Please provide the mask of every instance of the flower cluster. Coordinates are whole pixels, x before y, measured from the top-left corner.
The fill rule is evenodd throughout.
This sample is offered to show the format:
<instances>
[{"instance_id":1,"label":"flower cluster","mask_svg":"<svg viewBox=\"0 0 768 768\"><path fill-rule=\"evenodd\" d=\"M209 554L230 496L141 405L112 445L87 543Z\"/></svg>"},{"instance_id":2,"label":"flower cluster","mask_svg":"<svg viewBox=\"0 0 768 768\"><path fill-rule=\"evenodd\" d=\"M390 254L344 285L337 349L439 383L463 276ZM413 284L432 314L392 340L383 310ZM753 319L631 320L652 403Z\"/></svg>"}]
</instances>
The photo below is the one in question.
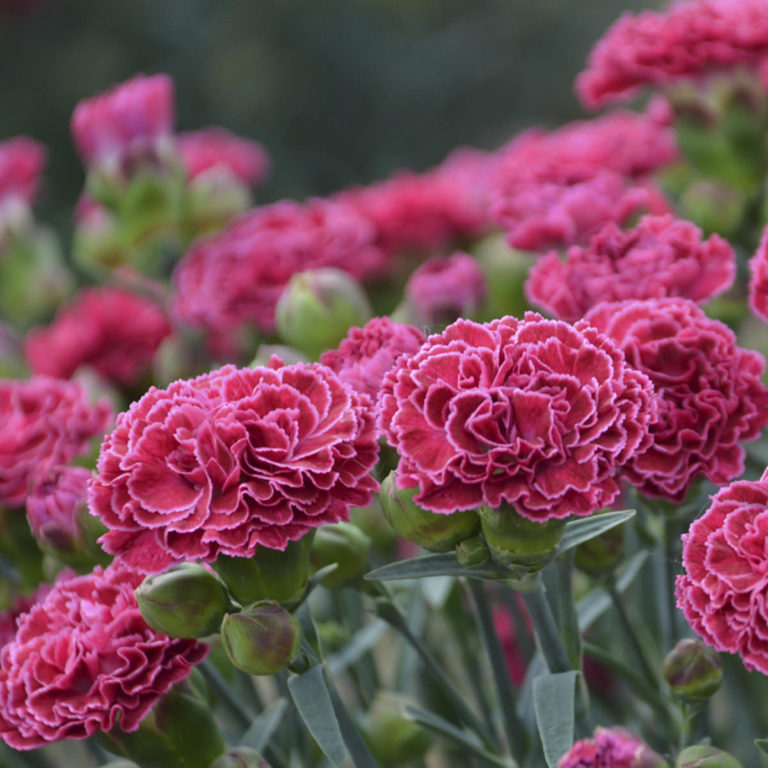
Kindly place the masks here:
<instances>
[{"instance_id":1,"label":"flower cluster","mask_svg":"<svg viewBox=\"0 0 768 768\"><path fill-rule=\"evenodd\" d=\"M460 319L439 335L431 336L415 355L401 358L386 378L380 398L380 427L400 456L398 481L404 487L420 487L414 500L428 509L447 514L485 504L495 508L508 501L522 515L536 521L590 514L618 496L617 468L649 444L648 428L653 418L653 390L647 376L630 368L613 342L584 323L572 326L528 312L522 322L509 316L484 325Z\"/></svg>"},{"instance_id":2,"label":"flower cluster","mask_svg":"<svg viewBox=\"0 0 768 768\"><path fill-rule=\"evenodd\" d=\"M171 639L149 627L141 616L134 594L142 576L120 566L112 566L104 570L97 566L89 575L61 578L43 598L17 619L18 628L13 640L4 645L0 654L0 736L10 747L23 750L32 749L65 738L84 739L99 731L107 731L118 725L125 732L135 731L143 718L158 699L205 657L208 647L194 640Z\"/></svg>"},{"instance_id":3,"label":"flower cluster","mask_svg":"<svg viewBox=\"0 0 768 768\"><path fill-rule=\"evenodd\" d=\"M350 506L365 506L378 486L369 473L377 460L376 432L369 399L352 391L326 366L300 364L285 366L275 358L269 368L238 369L231 365L189 381L177 381L164 390L152 389L118 418L116 429L103 441L97 476L89 492L90 507L111 530L100 539L106 551L147 572L158 571L175 562L198 559L214 561L219 553L250 558L260 546L281 550L320 524L345 520Z\"/></svg>"},{"instance_id":4,"label":"flower cluster","mask_svg":"<svg viewBox=\"0 0 768 768\"><path fill-rule=\"evenodd\" d=\"M590 242L587 248L575 246L570 249L564 263L555 252L545 256L531 270L526 287L527 294L531 302L564 320L573 321L581 318L591 308L602 301L660 298L675 296L703 302L727 289L735 279L736 263L733 248L721 237L714 235L702 242L700 231L694 224L667 216L645 216L634 229L623 231L613 223L607 224Z\"/></svg>"},{"instance_id":5,"label":"flower cluster","mask_svg":"<svg viewBox=\"0 0 768 768\"><path fill-rule=\"evenodd\" d=\"M655 765L665 765L660 757L650 752L643 742L631 733L621 728L598 728L595 732L594 738L581 740L575 743L568 752L558 763L558 768L651 768ZM649 758L654 755L657 759L653 763ZM640 757L645 758L645 762L641 761Z\"/></svg>"}]
</instances>

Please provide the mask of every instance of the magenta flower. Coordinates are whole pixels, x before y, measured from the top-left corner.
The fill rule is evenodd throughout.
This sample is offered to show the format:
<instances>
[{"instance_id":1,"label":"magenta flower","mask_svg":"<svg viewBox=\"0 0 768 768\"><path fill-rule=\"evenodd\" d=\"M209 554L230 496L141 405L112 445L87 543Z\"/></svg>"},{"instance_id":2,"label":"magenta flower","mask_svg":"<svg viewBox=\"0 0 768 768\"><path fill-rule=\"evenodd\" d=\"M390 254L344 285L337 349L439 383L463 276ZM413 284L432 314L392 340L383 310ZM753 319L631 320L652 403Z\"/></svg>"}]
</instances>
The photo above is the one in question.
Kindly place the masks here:
<instances>
[{"instance_id":1,"label":"magenta flower","mask_svg":"<svg viewBox=\"0 0 768 768\"><path fill-rule=\"evenodd\" d=\"M591 52L587 69L577 78L576 89L586 107L597 107L609 102L632 97L642 86L663 86L681 79L699 79L719 70L727 70L737 67L757 68L768 52L768 7L763 0L697 0L689 2L676 2L663 12L647 10L635 15L626 12L613 24Z\"/></svg>"},{"instance_id":2,"label":"magenta flower","mask_svg":"<svg viewBox=\"0 0 768 768\"><path fill-rule=\"evenodd\" d=\"M134 163L144 161L162 164L165 155L173 154L172 135L174 118L173 81L168 75L159 74L151 76L139 75L103 93L79 102L74 111L71 122L71 130L79 154L87 167L95 167L111 175L129 175Z\"/></svg>"},{"instance_id":3,"label":"magenta flower","mask_svg":"<svg viewBox=\"0 0 768 768\"><path fill-rule=\"evenodd\" d=\"M645 494L680 502L700 474L717 484L726 483L744 471L744 450L740 442L757 438L768 421L768 391L761 381L765 363L761 354L738 347L733 332L721 322L709 319L694 303L683 299L666 299L600 304L588 313L585 320L617 343L626 356L628 363L648 376L657 390L658 419L651 427L652 442L644 449L636 451L624 468L626 477Z\"/></svg>"},{"instance_id":4,"label":"magenta flower","mask_svg":"<svg viewBox=\"0 0 768 768\"><path fill-rule=\"evenodd\" d=\"M252 557L260 545L279 550L319 525L347 519L349 506L366 506L378 485L369 474L377 459L378 449L370 400L348 389L327 366L302 364L285 366L275 357L269 368L237 369L232 365L188 381L176 381L165 390L153 389L118 417L116 429L103 442L96 478L89 489L90 508L111 530L100 539L106 551L147 572L158 571L175 562L199 559L213 562L220 553L238 557Z\"/></svg>"},{"instance_id":5,"label":"magenta flower","mask_svg":"<svg viewBox=\"0 0 768 768\"><path fill-rule=\"evenodd\" d=\"M662 759L647 748L641 740L629 732L619 727L599 728L595 731L594 738L577 741L558 763L558 768L650 768L654 765L665 765ZM656 761L651 761L650 757L655 757Z\"/></svg>"},{"instance_id":6,"label":"magenta flower","mask_svg":"<svg viewBox=\"0 0 768 768\"><path fill-rule=\"evenodd\" d=\"M324 352L319 361L336 372L341 380L353 389L369 396L375 401L382 386L384 377L401 355L415 353L426 339L423 333L415 326L397 323L386 317L375 317L362 327L352 327L337 349Z\"/></svg>"},{"instance_id":7,"label":"magenta flower","mask_svg":"<svg viewBox=\"0 0 768 768\"><path fill-rule=\"evenodd\" d=\"M91 574L59 580L45 597L19 618L15 639L0 650L0 737L12 748L26 750L67 738L84 739L99 731L108 731L117 725L125 732L134 731L158 699L205 657L208 647L194 640L172 639L150 628L141 616L133 593L143 577L121 566L112 566L104 570L97 566Z\"/></svg>"},{"instance_id":8,"label":"magenta flower","mask_svg":"<svg viewBox=\"0 0 768 768\"><path fill-rule=\"evenodd\" d=\"M256 186L262 183L269 173L270 162L268 154L258 142L238 137L223 128L210 127L204 129L178 134L176 138L176 146L187 173L187 177L191 180L204 173L216 169L230 174L248 186Z\"/></svg>"},{"instance_id":9,"label":"magenta flower","mask_svg":"<svg viewBox=\"0 0 768 768\"><path fill-rule=\"evenodd\" d=\"M31 207L35 200L40 178L46 159L46 150L41 144L25 136L20 136L0 142L0 217L4 214L7 207L20 205L26 208Z\"/></svg>"},{"instance_id":10,"label":"magenta flower","mask_svg":"<svg viewBox=\"0 0 768 768\"><path fill-rule=\"evenodd\" d=\"M60 309L50 327L31 330L24 341L25 354L33 372L61 378L70 378L80 366L87 365L93 368L104 378L119 385L128 386L136 384L149 367L160 343L172 332L164 313L156 303L122 289L107 287L82 290L69 305Z\"/></svg>"},{"instance_id":11,"label":"magenta flower","mask_svg":"<svg viewBox=\"0 0 768 768\"><path fill-rule=\"evenodd\" d=\"M200 326L212 332L227 332L249 323L265 331L273 331L275 306L285 286L295 273L322 267L338 267L360 280L378 273L384 262L384 253L374 243L376 233L373 226L348 205L316 199L303 204L285 201L258 208L234 221L224 230L211 237L198 241L178 265L174 273L174 311L179 318L193 326Z\"/></svg>"},{"instance_id":12,"label":"magenta flower","mask_svg":"<svg viewBox=\"0 0 768 768\"><path fill-rule=\"evenodd\" d=\"M31 484L51 466L68 463L73 457L87 452L90 439L104 432L112 418L112 412L105 400L91 406L82 386L78 383L38 376L28 380L0 380L0 503L13 507L23 505Z\"/></svg>"},{"instance_id":13,"label":"magenta flower","mask_svg":"<svg viewBox=\"0 0 768 768\"><path fill-rule=\"evenodd\" d=\"M645 216L635 228L623 231L613 223L607 224L590 242L587 248L573 246L563 262L556 252L543 257L531 270L526 288L529 300L557 317L569 321L580 319L592 307L602 301L659 298L674 296L703 302L729 288L736 274L735 253L730 245L716 234L702 242L701 231L694 224L667 216Z\"/></svg>"},{"instance_id":14,"label":"magenta flower","mask_svg":"<svg viewBox=\"0 0 768 768\"><path fill-rule=\"evenodd\" d=\"M573 326L528 312L522 322L509 316L484 325L460 319L439 335L432 335L416 354L401 358L386 378L379 402L379 426L400 455L398 482L403 487L420 487L414 500L428 509L447 514L485 504L495 508L507 501L522 515L536 521L590 514L613 501L619 491L616 475L620 466L649 441L648 428L653 416L653 388L645 375L631 369L613 343L583 322Z\"/></svg>"},{"instance_id":15,"label":"magenta flower","mask_svg":"<svg viewBox=\"0 0 768 768\"><path fill-rule=\"evenodd\" d=\"M763 233L758 249L750 261L749 304L754 313L768 323L768 226Z\"/></svg>"}]
</instances>

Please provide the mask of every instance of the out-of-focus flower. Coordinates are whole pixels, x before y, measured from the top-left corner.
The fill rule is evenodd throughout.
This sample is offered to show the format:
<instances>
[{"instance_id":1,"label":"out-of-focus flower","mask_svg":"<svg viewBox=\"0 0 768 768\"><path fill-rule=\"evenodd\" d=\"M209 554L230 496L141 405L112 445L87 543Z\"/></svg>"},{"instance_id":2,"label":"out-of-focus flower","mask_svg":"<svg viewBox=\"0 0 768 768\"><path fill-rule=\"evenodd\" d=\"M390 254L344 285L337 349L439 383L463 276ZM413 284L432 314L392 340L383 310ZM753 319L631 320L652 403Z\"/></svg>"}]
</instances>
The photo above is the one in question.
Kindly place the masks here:
<instances>
[{"instance_id":1,"label":"out-of-focus flower","mask_svg":"<svg viewBox=\"0 0 768 768\"><path fill-rule=\"evenodd\" d=\"M196 243L175 269L173 306L177 316L188 324L219 333L227 332L248 323L266 331L274 330L276 302L292 275L310 269L334 267L344 270L357 279L363 280L377 273L384 262L384 254L374 243L376 233L373 225L347 205L316 199L303 204L285 201L255 209L236 220L220 233Z\"/></svg>"},{"instance_id":2,"label":"out-of-focus flower","mask_svg":"<svg viewBox=\"0 0 768 768\"><path fill-rule=\"evenodd\" d=\"M28 596L22 595L16 597L10 607L0 613L0 649L15 639L18 626L18 621L20 617L28 612L37 603L43 600L50 591L52 586L46 583L41 583L35 590L33 594ZM65 571L64 574L69 575L75 575L70 571Z\"/></svg>"},{"instance_id":3,"label":"out-of-focus flower","mask_svg":"<svg viewBox=\"0 0 768 768\"><path fill-rule=\"evenodd\" d=\"M175 683L188 675L192 667L206 657L207 647L193 640L171 639L149 627L141 616L133 592L142 577L124 567L112 566L104 570L97 566L89 575L59 579L46 597L18 619L18 630L13 641L5 645L0 653L0 738L15 749L31 749L66 738L86 738L99 731L107 731L118 725L123 732L134 732L155 702Z\"/></svg>"},{"instance_id":4,"label":"out-of-focus flower","mask_svg":"<svg viewBox=\"0 0 768 768\"><path fill-rule=\"evenodd\" d=\"M88 402L85 390L79 383L58 380L43 376L36 376L29 380L0 380L0 503L11 506L22 506L32 483L51 466L68 463L72 458L87 451L90 439L106 430L112 416L111 409L105 400L92 405Z\"/></svg>"},{"instance_id":5,"label":"out-of-focus flower","mask_svg":"<svg viewBox=\"0 0 768 768\"><path fill-rule=\"evenodd\" d=\"M238 557L252 557L260 546L281 550L320 524L347 519L349 506L366 506L378 484L369 474L377 458L376 434L369 399L350 390L325 366L300 364L285 366L276 358L270 368L238 369L231 365L192 380L174 382L165 390L152 389L118 418L116 429L105 439L89 496L91 508L111 530L100 539L105 550L148 572L156 572L175 562L198 559L213 561L221 553Z\"/></svg>"},{"instance_id":6,"label":"out-of-focus flower","mask_svg":"<svg viewBox=\"0 0 768 768\"><path fill-rule=\"evenodd\" d=\"M758 249L750 261L749 304L754 313L768 323L768 226L763 233Z\"/></svg>"},{"instance_id":7,"label":"out-of-focus flower","mask_svg":"<svg viewBox=\"0 0 768 768\"><path fill-rule=\"evenodd\" d=\"M84 163L90 168L95 168L108 177L129 178L136 166L145 163L162 166L175 156L172 134L174 120L173 81L167 74L149 76L139 75L105 92L78 103L72 116L71 128L76 147Z\"/></svg>"},{"instance_id":8,"label":"out-of-focus flower","mask_svg":"<svg viewBox=\"0 0 768 768\"><path fill-rule=\"evenodd\" d=\"M637 450L624 467L625 477L645 494L680 502L696 479L702 474L714 483L723 484L744 471L744 450L740 442L757 438L768 420L768 389L760 382L765 363L761 354L738 347L733 332L721 322L709 319L694 303L683 299L664 299L599 304L586 315L586 321L614 340L623 351L629 364L649 376L656 389L658 419L651 427L652 440L646 448Z\"/></svg>"},{"instance_id":9,"label":"out-of-focus flower","mask_svg":"<svg viewBox=\"0 0 768 768\"><path fill-rule=\"evenodd\" d=\"M577 741L558 763L558 768L666 768L667 764L662 757L651 751L641 740L631 733L619 727L599 728L595 731L594 738Z\"/></svg>"},{"instance_id":10,"label":"out-of-focus flower","mask_svg":"<svg viewBox=\"0 0 768 768\"><path fill-rule=\"evenodd\" d=\"M576 89L585 106L596 107L609 102L632 97L642 86L663 86L681 79L700 79L714 72L740 67L757 68L768 53L768 7L763 0L691 0L674 3L664 12L647 10L637 14L625 13L613 24L591 52L587 68L577 79Z\"/></svg>"},{"instance_id":11,"label":"out-of-focus flower","mask_svg":"<svg viewBox=\"0 0 768 768\"><path fill-rule=\"evenodd\" d=\"M160 344L171 332L167 319L158 305L147 299L119 288L101 287L81 291L70 304L59 310L53 323L46 328L33 329L27 336L24 344L27 361L34 372L61 378L70 378L81 365L89 365L107 380L126 387L135 384L148 369Z\"/></svg>"},{"instance_id":12,"label":"out-of-focus flower","mask_svg":"<svg viewBox=\"0 0 768 768\"><path fill-rule=\"evenodd\" d=\"M570 321L580 319L591 308L602 301L659 298L675 296L703 302L729 288L735 277L736 267L734 250L724 239L715 234L702 243L700 230L690 222L678 220L669 216L645 216L634 229L623 231L613 223L607 224L591 241L587 248L571 247L564 263L555 252L544 257L532 268L526 288L530 301L558 317Z\"/></svg>"},{"instance_id":13,"label":"out-of-focus flower","mask_svg":"<svg viewBox=\"0 0 768 768\"><path fill-rule=\"evenodd\" d=\"M385 374L390 370L401 355L415 353L426 339L425 335L415 326L395 322L387 317L375 317L362 327L352 327L337 349L327 351L322 354L320 361L335 371L341 380L357 391L368 395L375 400L382 385Z\"/></svg>"},{"instance_id":14,"label":"out-of-focus flower","mask_svg":"<svg viewBox=\"0 0 768 768\"><path fill-rule=\"evenodd\" d=\"M46 149L37 142L25 136L20 136L0 142L0 238L8 230L26 219L35 200L43 167L46 159Z\"/></svg>"},{"instance_id":15,"label":"out-of-focus flower","mask_svg":"<svg viewBox=\"0 0 768 768\"><path fill-rule=\"evenodd\" d=\"M493 612L493 621L495 630L503 649L507 667L511 681L517 688L523 684L527 667L527 662L520 648L519 636L521 632L527 632L528 635L532 635L532 628L524 605L521 598L519 604L521 615L528 619L527 625L522 627L517 625L510 610L501 604L496 605Z\"/></svg>"},{"instance_id":16,"label":"out-of-focus flower","mask_svg":"<svg viewBox=\"0 0 768 768\"><path fill-rule=\"evenodd\" d=\"M613 342L584 323L572 326L528 312L522 321L508 316L484 325L460 319L439 335L432 335L415 355L401 358L387 376L379 400L379 425L400 456L398 486L421 488L414 500L426 508L446 514L483 505L495 508L508 501L523 516L538 522L575 515L587 515L610 503L618 495L617 468L649 443L648 426L654 415L652 385L645 375L630 368Z\"/></svg>"},{"instance_id":17,"label":"out-of-focus flower","mask_svg":"<svg viewBox=\"0 0 768 768\"><path fill-rule=\"evenodd\" d=\"M414 322L427 324L452 322L460 317L466 317L475 313L484 301L488 290L484 274L475 259L464 253L458 252L449 257L433 257L416 269L407 282L405 289L405 295L409 316Z\"/></svg>"}]
</instances>

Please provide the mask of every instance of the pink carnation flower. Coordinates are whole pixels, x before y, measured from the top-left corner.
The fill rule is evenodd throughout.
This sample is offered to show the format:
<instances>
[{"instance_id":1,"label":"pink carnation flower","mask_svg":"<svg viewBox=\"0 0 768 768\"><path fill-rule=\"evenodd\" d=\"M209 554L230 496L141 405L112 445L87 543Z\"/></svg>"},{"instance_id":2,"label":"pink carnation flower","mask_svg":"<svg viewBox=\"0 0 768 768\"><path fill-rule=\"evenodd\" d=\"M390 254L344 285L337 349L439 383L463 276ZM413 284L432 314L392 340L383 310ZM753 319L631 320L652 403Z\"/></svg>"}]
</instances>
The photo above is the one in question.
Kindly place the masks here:
<instances>
[{"instance_id":1,"label":"pink carnation flower","mask_svg":"<svg viewBox=\"0 0 768 768\"><path fill-rule=\"evenodd\" d=\"M264 181L269 172L270 163L268 154L258 142L241 138L222 128L211 127L200 130L178 134L176 138L176 144L183 164L190 180L213 169L222 170L229 173L248 186L256 186Z\"/></svg>"},{"instance_id":2,"label":"pink carnation flower","mask_svg":"<svg viewBox=\"0 0 768 768\"><path fill-rule=\"evenodd\" d=\"M134 594L143 577L123 567L112 566L104 570L97 566L91 574L59 580L45 598L20 617L15 639L0 650L0 737L12 748L26 750L67 738L85 739L100 731L108 731L117 725L125 732L134 732L155 703L175 683L187 677L193 666L204 659L208 647L195 640L172 639L149 627L141 616Z\"/></svg>"},{"instance_id":3,"label":"pink carnation flower","mask_svg":"<svg viewBox=\"0 0 768 768\"><path fill-rule=\"evenodd\" d=\"M351 328L336 350L330 350L323 353L320 359L321 363L334 370L342 381L357 391L368 395L375 401L381 388L384 377L401 355L415 353L426 339L423 333L415 326L397 323L386 317L375 317L361 328L355 327Z\"/></svg>"},{"instance_id":4,"label":"pink carnation flower","mask_svg":"<svg viewBox=\"0 0 768 768\"><path fill-rule=\"evenodd\" d=\"M707 643L719 651L738 653L749 670L757 669L768 675L768 590L765 577L768 536L768 472L758 481L738 481L721 489L713 496L711 505L704 515L693 521L687 534L683 535L683 562L685 573L678 576L676 582L677 603L693 630Z\"/></svg>"},{"instance_id":5,"label":"pink carnation flower","mask_svg":"<svg viewBox=\"0 0 768 768\"><path fill-rule=\"evenodd\" d=\"M576 89L585 105L595 107L624 98L630 98L642 86L660 86L685 78L701 78L715 71L741 66L757 69L762 58L768 55L768 7L763 0L696 0L674 3L664 12L644 11L636 15L625 13L612 26L591 52L587 69L577 78Z\"/></svg>"},{"instance_id":6,"label":"pink carnation flower","mask_svg":"<svg viewBox=\"0 0 768 768\"><path fill-rule=\"evenodd\" d=\"M432 335L415 355L401 358L387 376L380 397L379 426L400 456L398 480L402 487L420 487L414 499L428 509L447 514L485 504L497 508L506 500L522 515L536 521L590 514L611 502L620 492L616 477L619 466L648 443L648 425L653 416L653 390L646 376L629 368L615 344L583 322L573 326L528 312L522 322L509 316L484 325L460 319L439 335Z\"/></svg>"},{"instance_id":7,"label":"pink carnation flower","mask_svg":"<svg viewBox=\"0 0 768 768\"><path fill-rule=\"evenodd\" d=\"M725 240L716 234L702 243L700 229L693 224L667 216L645 216L634 229L623 231L613 223L608 224L591 240L588 248L571 247L564 263L556 252L545 256L532 268L525 288L530 301L561 319L572 321L579 319L592 307L602 301L657 298L672 296L688 298L697 302L705 301L730 287L735 277L736 267L734 250Z\"/></svg>"},{"instance_id":8,"label":"pink carnation flower","mask_svg":"<svg viewBox=\"0 0 768 768\"><path fill-rule=\"evenodd\" d=\"M474 258L465 253L458 252L449 257L433 257L416 269L407 282L405 289L406 300L414 316L419 323L447 323L463 316L471 315L479 309L486 297L487 287L485 275Z\"/></svg>"},{"instance_id":9,"label":"pink carnation flower","mask_svg":"<svg viewBox=\"0 0 768 768\"><path fill-rule=\"evenodd\" d=\"M768 225L764 231L758 249L750 261L749 304L754 313L768 323Z\"/></svg>"},{"instance_id":10,"label":"pink carnation flower","mask_svg":"<svg viewBox=\"0 0 768 768\"><path fill-rule=\"evenodd\" d=\"M640 768L653 765L648 759L649 755L654 755L663 766L660 757L648 749L641 740L629 732L619 727L599 728L595 731L594 738L577 741L558 763L558 768Z\"/></svg>"},{"instance_id":11,"label":"pink carnation flower","mask_svg":"<svg viewBox=\"0 0 768 768\"><path fill-rule=\"evenodd\" d=\"M172 135L174 118L173 81L167 74L149 76L139 75L103 93L78 103L72 116L71 129L78 152L86 165L113 174L129 174L134 163L140 161L159 162L167 154L172 154Z\"/></svg>"},{"instance_id":12,"label":"pink carnation flower","mask_svg":"<svg viewBox=\"0 0 768 768\"><path fill-rule=\"evenodd\" d=\"M727 482L743 472L745 452L740 442L757 438L768 420L768 391L761 381L765 363L761 354L738 347L733 332L721 322L709 319L694 303L682 298L600 304L588 313L585 320L617 343L625 353L628 363L647 375L655 385L659 419L651 427L652 442L645 450L637 450L624 468L627 479L645 494L680 502L698 476L703 475L716 485Z\"/></svg>"},{"instance_id":13,"label":"pink carnation flower","mask_svg":"<svg viewBox=\"0 0 768 768\"><path fill-rule=\"evenodd\" d=\"M36 373L62 378L70 378L80 366L89 365L106 379L119 385L128 386L135 384L148 369L161 342L172 332L163 311L152 301L118 288L100 287L81 291L71 304L59 310L54 321L49 327L31 330L24 341L25 354L31 369Z\"/></svg>"},{"instance_id":14,"label":"pink carnation flower","mask_svg":"<svg viewBox=\"0 0 768 768\"><path fill-rule=\"evenodd\" d=\"M0 142L0 218L8 207L21 205L28 208L34 203L42 171L46 158L45 147L24 135Z\"/></svg>"},{"instance_id":15,"label":"pink carnation flower","mask_svg":"<svg viewBox=\"0 0 768 768\"><path fill-rule=\"evenodd\" d=\"M52 465L68 463L73 457L87 452L90 439L104 432L112 418L111 409L105 400L91 406L82 386L78 383L38 376L28 380L0 380L0 503L13 507L24 505L31 483Z\"/></svg>"},{"instance_id":16,"label":"pink carnation flower","mask_svg":"<svg viewBox=\"0 0 768 768\"><path fill-rule=\"evenodd\" d=\"M179 318L191 325L203 327L213 332L227 332L250 322L265 331L273 331L275 306L286 284L295 273L322 267L336 267L361 280L380 272L385 255L374 243L376 233L373 226L348 205L316 199L303 204L285 201L258 208L237 219L221 232L197 242L178 265L173 275L174 289L173 309Z\"/></svg>"},{"instance_id":17,"label":"pink carnation flower","mask_svg":"<svg viewBox=\"0 0 768 768\"><path fill-rule=\"evenodd\" d=\"M165 390L153 389L118 417L116 429L103 442L96 478L89 489L90 508L111 530L100 539L105 550L148 572L158 571L175 562L198 559L213 562L220 553L238 557L252 557L260 545L279 550L321 524L346 520L350 506L367 506L377 485L369 473L377 460L378 446L370 401L347 388L327 366L302 364L285 366L275 357L269 368L237 369L232 365L188 381L176 381Z\"/></svg>"}]
</instances>

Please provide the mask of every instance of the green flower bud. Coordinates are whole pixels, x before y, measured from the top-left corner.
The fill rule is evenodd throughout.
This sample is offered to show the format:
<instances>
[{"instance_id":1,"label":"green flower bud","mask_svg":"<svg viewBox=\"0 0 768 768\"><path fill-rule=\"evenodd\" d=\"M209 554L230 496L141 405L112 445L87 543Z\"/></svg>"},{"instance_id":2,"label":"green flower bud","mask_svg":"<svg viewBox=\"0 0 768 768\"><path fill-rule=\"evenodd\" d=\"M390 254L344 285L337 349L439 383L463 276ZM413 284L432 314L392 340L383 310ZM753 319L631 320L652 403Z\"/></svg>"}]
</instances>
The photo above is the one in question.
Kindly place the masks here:
<instances>
[{"instance_id":1,"label":"green flower bud","mask_svg":"<svg viewBox=\"0 0 768 768\"><path fill-rule=\"evenodd\" d=\"M259 547L252 558L238 558L220 555L213 566L225 583L232 596L243 605L263 600L274 600L278 602L290 604L300 599L306 588L311 569L310 550L314 535L314 530L297 541L289 543L284 551Z\"/></svg>"},{"instance_id":2,"label":"green flower bud","mask_svg":"<svg viewBox=\"0 0 768 768\"><path fill-rule=\"evenodd\" d=\"M136 598L143 617L151 627L171 637L192 638L216 633L229 604L223 585L215 574L200 565L192 563L181 563L159 574L147 576L135 592Z\"/></svg>"},{"instance_id":3,"label":"green flower bud","mask_svg":"<svg viewBox=\"0 0 768 768\"><path fill-rule=\"evenodd\" d=\"M224 649L231 662L235 667L252 675L271 675L286 667L296 654L300 644L301 634L299 622L277 602L263 601L250 606L239 613L227 614L221 624L221 638Z\"/></svg>"},{"instance_id":4,"label":"green flower bud","mask_svg":"<svg viewBox=\"0 0 768 768\"><path fill-rule=\"evenodd\" d=\"M505 504L498 508L482 507L478 510L482 531L494 561L506 567L524 566L533 570L537 570L545 565L554 555L565 527L565 520L552 520L541 523L524 518L511 505Z\"/></svg>"},{"instance_id":5,"label":"green flower bud","mask_svg":"<svg viewBox=\"0 0 768 768\"><path fill-rule=\"evenodd\" d=\"M234 747L226 753L215 760L210 766L210 768L260 768L268 765L258 752L248 747Z\"/></svg>"},{"instance_id":6,"label":"green flower bud","mask_svg":"<svg viewBox=\"0 0 768 768\"><path fill-rule=\"evenodd\" d=\"M585 573L592 575L600 575L613 569L620 559L623 547L624 537L624 530L622 526L618 526L579 545L575 550L574 560L576 567Z\"/></svg>"},{"instance_id":7,"label":"green flower bud","mask_svg":"<svg viewBox=\"0 0 768 768\"><path fill-rule=\"evenodd\" d=\"M437 552L447 552L453 550L458 543L473 536L479 528L477 516L474 511L464 511L451 514L439 514L423 509L412 500L419 489L398 489L396 483L396 472L392 470L382 483L379 497L384 515L394 530L402 537L430 551Z\"/></svg>"},{"instance_id":8,"label":"green flower bud","mask_svg":"<svg viewBox=\"0 0 768 768\"><path fill-rule=\"evenodd\" d=\"M676 768L743 768L740 762L727 753L714 747L701 745L686 748L678 756L676 764Z\"/></svg>"},{"instance_id":9,"label":"green flower bud","mask_svg":"<svg viewBox=\"0 0 768 768\"><path fill-rule=\"evenodd\" d=\"M431 737L424 728L406 717L403 713L406 705L411 702L405 697L388 691L379 691L364 721L363 735L376 759L386 766L399 766L408 761L421 759L431 744Z\"/></svg>"},{"instance_id":10,"label":"green flower bud","mask_svg":"<svg viewBox=\"0 0 768 768\"><path fill-rule=\"evenodd\" d=\"M190 240L223 227L229 220L253 206L249 188L230 173L216 173L214 168L188 182L186 186L184 212L182 223L185 238Z\"/></svg>"},{"instance_id":11,"label":"green flower bud","mask_svg":"<svg viewBox=\"0 0 768 768\"><path fill-rule=\"evenodd\" d=\"M273 356L277 356L287 364L291 364L308 361L308 357L298 350L286 345L270 344L262 344L258 347L256 355L250 364L250 367L267 366Z\"/></svg>"},{"instance_id":12,"label":"green flower bud","mask_svg":"<svg viewBox=\"0 0 768 768\"><path fill-rule=\"evenodd\" d=\"M686 187L681 196L680 205L685 216L697 224L704 232L706 236L716 233L726 237L730 236L737 230L743 216L747 200L743 192L724 183L719 183L708 180L699 180Z\"/></svg>"},{"instance_id":13,"label":"green flower bud","mask_svg":"<svg viewBox=\"0 0 768 768\"><path fill-rule=\"evenodd\" d=\"M348 582L359 578L368 568L368 559L369 539L361 530L351 523L341 523L325 525L317 529L310 553L311 562L318 570L333 563L338 567L321 581L328 588L337 588Z\"/></svg>"},{"instance_id":14,"label":"green flower bud","mask_svg":"<svg viewBox=\"0 0 768 768\"><path fill-rule=\"evenodd\" d=\"M679 641L664 659L663 674L665 679L674 693L682 698L692 700L706 699L715 693L720 686L723 674L723 663L718 653L698 639L688 638Z\"/></svg>"},{"instance_id":15,"label":"green flower bud","mask_svg":"<svg viewBox=\"0 0 768 768\"><path fill-rule=\"evenodd\" d=\"M471 567L482 565L488 561L490 554L485 539L481 536L476 536L465 540L456 545L457 560L462 566Z\"/></svg>"},{"instance_id":16,"label":"green flower bud","mask_svg":"<svg viewBox=\"0 0 768 768\"><path fill-rule=\"evenodd\" d=\"M634 757L631 768L669 768L667 761L660 755L643 744L638 750Z\"/></svg>"},{"instance_id":17,"label":"green flower bud","mask_svg":"<svg viewBox=\"0 0 768 768\"><path fill-rule=\"evenodd\" d=\"M351 326L362 326L372 317L372 311L363 289L349 274L334 268L323 268L299 273L293 276L281 295L276 306L276 327L280 338L290 345L305 353L311 358L317 358L321 352L337 346Z\"/></svg>"}]
</instances>

